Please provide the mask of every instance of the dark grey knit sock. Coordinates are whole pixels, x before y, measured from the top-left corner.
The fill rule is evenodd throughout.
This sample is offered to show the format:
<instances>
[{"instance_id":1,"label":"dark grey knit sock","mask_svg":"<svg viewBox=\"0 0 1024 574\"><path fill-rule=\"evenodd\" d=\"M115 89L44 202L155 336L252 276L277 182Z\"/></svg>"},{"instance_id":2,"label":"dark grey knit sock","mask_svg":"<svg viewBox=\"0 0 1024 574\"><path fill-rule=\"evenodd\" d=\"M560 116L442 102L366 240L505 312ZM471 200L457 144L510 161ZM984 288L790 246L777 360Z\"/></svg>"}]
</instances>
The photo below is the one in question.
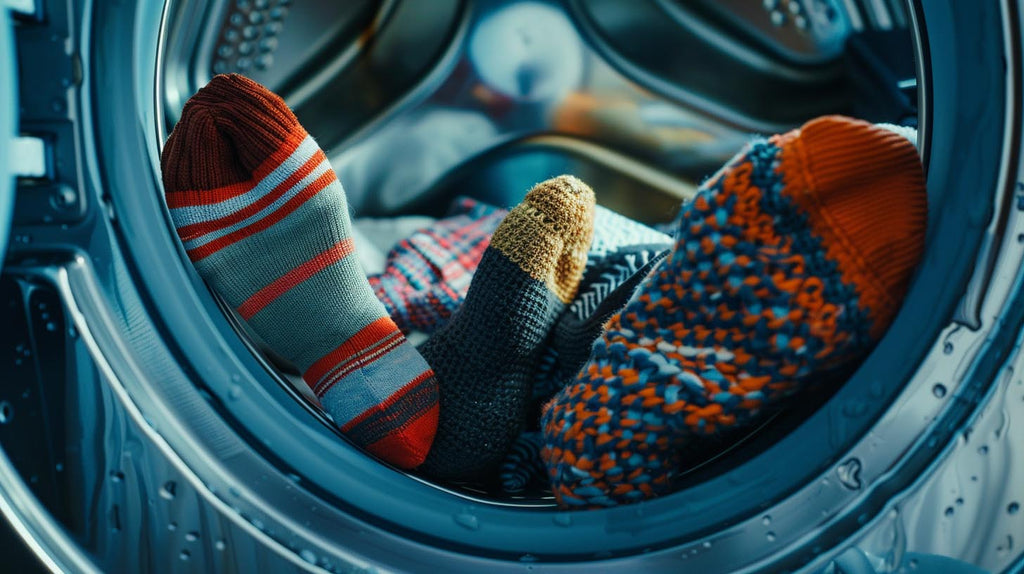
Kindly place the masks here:
<instances>
[{"instance_id":1,"label":"dark grey knit sock","mask_svg":"<svg viewBox=\"0 0 1024 574\"><path fill-rule=\"evenodd\" d=\"M582 276L593 231L594 195L591 189L575 178L563 176L536 185L521 203L508 214L496 231L474 276L464 304L445 325L419 349L438 377L440 394L439 429L421 471L432 478L473 481L495 471L523 427L532 378L543 346L555 321L575 295Z\"/></svg>"}]
</instances>

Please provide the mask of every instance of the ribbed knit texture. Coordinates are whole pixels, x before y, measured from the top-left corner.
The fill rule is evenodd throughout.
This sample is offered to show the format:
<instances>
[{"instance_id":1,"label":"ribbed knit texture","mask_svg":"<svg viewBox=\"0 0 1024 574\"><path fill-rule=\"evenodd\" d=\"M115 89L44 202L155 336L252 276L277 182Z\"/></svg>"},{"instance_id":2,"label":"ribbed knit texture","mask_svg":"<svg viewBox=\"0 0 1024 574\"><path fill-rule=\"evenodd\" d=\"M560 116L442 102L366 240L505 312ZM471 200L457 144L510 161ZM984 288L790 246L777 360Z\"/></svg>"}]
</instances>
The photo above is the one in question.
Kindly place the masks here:
<instances>
[{"instance_id":1,"label":"ribbed knit texture","mask_svg":"<svg viewBox=\"0 0 1024 574\"><path fill-rule=\"evenodd\" d=\"M593 233L594 191L575 178L564 176L538 184L516 208L512 209L495 232L470 285L465 302L448 323L428 339L420 349L439 379L441 408L437 438L420 471L436 479L475 480L494 473L523 427L533 373L544 342L556 319L576 293Z\"/></svg>"},{"instance_id":2,"label":"ribbed knit texture","mask_svg":"<svg viewBox=\"0 0 1024 574\"><path fill-rule=\"evenodd\" d=\"M637 297L611 319L578 378L552 400L543 414L544 455L556 500L565 508L609 507L669 493L672 475L683 465L679 448L697 438L757 424L770 407L777 407L826 373L856 364L891 323L923 248L926 214L926 195L921 167L914 146L901 136L860 121L826 116L788 134L754 142L702 187L695 200L684 205L679 216L676 247L641 287Z\"/></svg>"},{"instance_id":3,"label":"ribbed knit texture","mask_svg":"<svg viewBox=\"0 0 1024 574\"><path fill-rule=\"evenodd\" d=\"M438 417L438 391L433 372L395 325L373 293L355 257L345 195L327 159L281 99L254 82L239 75L217 76L186 103L181 119L166 143L161 160L167 204L179 235L198 272L276 353L293 362L346 437L380 458L401 468L414 468L423 461L435 435Z\"/></svg>"}]
</instances>

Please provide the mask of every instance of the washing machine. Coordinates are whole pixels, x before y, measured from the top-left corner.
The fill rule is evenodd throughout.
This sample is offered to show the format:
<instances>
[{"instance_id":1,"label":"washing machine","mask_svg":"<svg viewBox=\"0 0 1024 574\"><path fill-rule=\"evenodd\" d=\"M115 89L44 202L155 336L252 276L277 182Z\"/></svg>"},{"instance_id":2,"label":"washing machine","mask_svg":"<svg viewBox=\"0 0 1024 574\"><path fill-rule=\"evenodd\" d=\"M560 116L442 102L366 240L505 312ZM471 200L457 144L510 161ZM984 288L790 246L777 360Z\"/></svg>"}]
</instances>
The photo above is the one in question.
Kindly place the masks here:
<instances>
[{"instance_id":1,"label":"washing machine","mask_svg":"<svg viewBox=\"0 0 1024 574\"><path fill-rule=\"evenodd\" d=\"M91 0L5 0L0 3L0 253L0 503L9 568L71 572L800 572L846 574L893 572L1020 572L1024 567L1024 182L1021 160L1021 5L1013 0ZM779 133L821 114L838 113L915 127L930 196L927 247L901 311L871 355L828 391L806 396L740 438L698 449L672 494L639 504L594 511L563 511L542 488L512 495L480 485L432 482L377 461L346 441L289 369L254 337L196 274L174 232L160 184L159 153L187 98L218 73L243 73L281 94L328 155L347 191L354 217L439 216L457 194L513 206L533 182L568 171L590 182L600 203L650 225L667 224L696 187L754 133Z\"/></svg>"}]
</instances>

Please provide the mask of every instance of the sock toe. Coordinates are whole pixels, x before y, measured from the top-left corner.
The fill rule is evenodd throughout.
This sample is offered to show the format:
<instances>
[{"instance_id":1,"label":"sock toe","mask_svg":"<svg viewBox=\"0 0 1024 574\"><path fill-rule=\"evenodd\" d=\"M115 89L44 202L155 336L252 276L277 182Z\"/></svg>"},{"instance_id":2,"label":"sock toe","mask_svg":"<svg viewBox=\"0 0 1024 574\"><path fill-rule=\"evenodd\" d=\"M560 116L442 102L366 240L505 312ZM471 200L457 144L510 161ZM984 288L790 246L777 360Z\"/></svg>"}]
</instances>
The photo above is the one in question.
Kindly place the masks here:
<instances>
[{"instance_id":1,"label":"sock toe","mask_svg":"<svg viewBox=\"0 0 1024 574\"><path fill-rule=\"evenodd\" d=\"M564 303L571 302L578 288L593 235L593 225L595 209L595 197L592 189L575 177L563 175L537 184L527 195L522 203L510 212L492 238L491 245L502 252L532 277L543 282Z\"/></svg>"},{"instance_id":2,"label":"sock toe","mask_svg":"<svg viewBox=\"0 0 1024 574\"><path fill-rule=\"evenodd\" d=\"M903 136L867 122L836 116L827 116L807 123L799 130L774 139L783 150L780 168L786 183L783 193L796 202L808 216L811 229L822 240L830 258L838 263L845 280L857 286L861 305L870 309L875 337L888 325L897 310L905 292L912 272L923 252L927 211L927 198L922 168L915 146Z\"/></svg>"},{"instance_id":3,"label":"sock toe","mask_svg":"<svg viewBox=\"0 0 1024 574\"><path fill-rule=\"evenodd\" d=\"M187 102L177 125L168 140L161 157L164 185L167 191L208 190L245 182L266 175L261 167L267 166L282 153L290 153L307 134L283 100L259 84L241 75L217 75Z\"/></svg>"}]
</instances>

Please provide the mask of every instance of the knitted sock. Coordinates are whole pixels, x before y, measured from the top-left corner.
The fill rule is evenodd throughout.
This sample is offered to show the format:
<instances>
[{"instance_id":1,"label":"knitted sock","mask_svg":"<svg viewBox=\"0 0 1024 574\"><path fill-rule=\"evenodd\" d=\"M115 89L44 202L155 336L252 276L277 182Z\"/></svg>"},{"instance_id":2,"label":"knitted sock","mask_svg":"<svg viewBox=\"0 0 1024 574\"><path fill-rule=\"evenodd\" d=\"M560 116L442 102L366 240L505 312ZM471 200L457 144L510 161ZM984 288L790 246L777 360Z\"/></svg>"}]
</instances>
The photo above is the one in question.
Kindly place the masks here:
<instances>
[{"instance_id":1,"label":"knitted sock","mask_svg":"<svg viewBox=\"0 0 1024 574\"><path fill-rule=\"evenodd\" d=\"M580 375L550 403L544 413L545 457L556 500L564 507L602 507L641 500L669 492L671 475L682 466L678 447L728 428L750 427L772 406L802 390L821 374L855 364L883 334L899 307L911 273L922 252L926 214L926 198L921 167L914 146L900 135L860 121L833 116L815 120L792 132L753 143L709 181L679 215L676 247L641 287L638 297L611 319Z\"/></svg>"},{"instance_id":2,"label":"knitted sock","mask_svg":"<svg viewBox=\"0 0 1024 574\"><path fill-rule=\"evenodd\" d=\"M162 169L167 202L179 235L198 272L274 350L300 368L304 378L347 437L381 459L405 469L421 464L432 442L438 421L438 385L427 363L405 339L372 292L353 253L345 194L327 159L282 100L259 85L239 75L218 76L190 99L162 154Z\"/></svg>"},{"instance_id":3,"label":"knitted sock","mask_svg":"<svg viewBox=\"0 0 1024 574\"><path fill-rule=\"evenodd\" d=\"M506 210L484 204L468 198L458 198L448 216L402 240L388 253L384 272L367 278L376 295L384 304L392 318L403 332L420 331L430 334L446 323L465 299L471 280L490 241L491 236L506 214Z\"/></svg>"},{"instance_id":4,"label":"knitted sock","mask_svg":"<svg viewBox=\"0 0 1024 574\"><path fill-rule=\"evenodd\" d=\"M574 378L588 358L593 343L599 336L607 320L627 303L642 280L673 245L673 240L666 235L598 205L595 212L595 228L593 241L588 253L586 270L576 297L554 326L550 344L542 355L533 387L531 402L538 403L547 400Z\"/></svg>"},{"instance_id":5,"label":"knitted sock","mask_svg":"<svg viewBox=\"0 0 1024 574\"><path fill-rule=\"evenodd\" d=\"M430 476L444 479L475 480L495 470L521 430L528 404L531 377L552 324L576 293L593 231L594 191L573 177L562 176L534 186L522 203L508 214L496 231L471 282L465 302L450 321L426 342L420 350L439 377L441 409L437 438L421 470Z\"/></svg>"},{"instance_id":6,"label":"knitted sock","mask_svg":"<svg viewBox=\"0 0 1024 574\"><path fill-rule=\"evenodd\" d=\"M503 459L500 470L500 483L503 492L511 495L520 494L532 485L545 485L546 470L540 454L543 447L543 436L541 432L534 430L521 433Z\"/></svg>"}]
</instances>

